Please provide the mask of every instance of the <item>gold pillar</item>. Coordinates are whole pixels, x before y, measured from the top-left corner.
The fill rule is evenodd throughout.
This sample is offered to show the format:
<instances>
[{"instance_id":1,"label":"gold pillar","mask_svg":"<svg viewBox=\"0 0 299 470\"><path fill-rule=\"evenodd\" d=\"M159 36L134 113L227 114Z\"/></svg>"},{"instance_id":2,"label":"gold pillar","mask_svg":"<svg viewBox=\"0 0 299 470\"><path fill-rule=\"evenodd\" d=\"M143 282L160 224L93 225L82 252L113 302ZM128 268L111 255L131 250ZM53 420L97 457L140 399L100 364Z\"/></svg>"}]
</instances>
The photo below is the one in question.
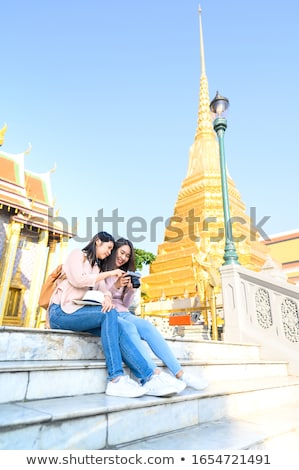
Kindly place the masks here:
<instances>
[{"instance_id":1,"label":"gold pillar","mask_svg":"<svg viewBox=\"0 0 299 470\"><path fill-rule=\"evenodd\" d=\"M210 284L210 296L209 296L211 316L212 332L212 340L217 340L218 338L217 322L216 307L216 299L214 286L211 286Z\"/></svg>"},{"instance_id":2,"label":"gold pillar","mask_svg":"<svg viewBox=\"0 0 299 470\"><path fill-rule=\"evenodd\" d=\"M48 255L47 256L46 265L43 269L41 276L42 281L41 286L45 281L45 280L48 276L55 268L58 263L55 264L55 258L57 243L57 241L53 239L49 241ZM43 328L46 322L46 310L40 307L38 307L38 313L36 323L36 328ZM39 298L39 293L38 296Z\"/></svg>"},{"instance_id":3,"label":"gold pillar","mask_svg":"<svg viewBox=\"0 0 299 470\"><path fill-rule=\"evenodd\" d=\"M22 227L22 224L13 220L11 220L7 230L7 235L4 249L0 265L0 277L1 281L0 286L0 325L2 325L3 317L5 311L5 307L8 296L16 255Z\"/></svg>"},{"instance_id":4,"label":"gold pillar","mask_svg":"<svg viewBox=\"0 0 299 470\"><path fill-rule=\"evenodd\" d=\"M43 282L44 277L44 273L47 257L48 236L48 231L41 231L39 237L35 263L33 271L32 276L26 309L25 319L24 324L25 327L34 328L36 325L37 316L39 307L38 306L38 302L40 290Z\"/></svg>"},{"instance_id":5,"label":"gold pillar","mask_svg":"<svg viewBox=\"0 0 299 470\"><path fill-rule=\"evenodd\" d=\"M60 264L59 262L55 262L56 249L57 245L57 241L52 239L52 240L49 241L49 248L47 261L44 278L45 280L51 272L56 268L56 265Z\"/></svg>"},{"instance_id":6,"label":"gold pillar","mask_svg":"<svg viewBox=\"0 0 299 470\"><path fill-rule=\"evenodd\" d=\"M66 254L68 247L69 237L67 237L61 236L60 241L60 250L59 263L57 264L61 264L64 262Z\"/></svg>"}]
</instances>

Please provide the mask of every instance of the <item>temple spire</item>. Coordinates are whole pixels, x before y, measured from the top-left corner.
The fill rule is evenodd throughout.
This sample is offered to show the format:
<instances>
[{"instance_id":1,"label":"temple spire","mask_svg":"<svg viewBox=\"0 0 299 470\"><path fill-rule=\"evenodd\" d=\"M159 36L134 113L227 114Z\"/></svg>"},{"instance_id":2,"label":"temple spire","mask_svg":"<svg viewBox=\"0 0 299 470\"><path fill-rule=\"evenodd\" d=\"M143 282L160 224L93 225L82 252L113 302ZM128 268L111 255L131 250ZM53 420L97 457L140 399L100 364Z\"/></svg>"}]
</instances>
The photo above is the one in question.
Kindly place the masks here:
<instances>
[{"instance_id":1,"label":"temple spire","mask_svg":"<svg viewBox=\"0 0 299 470\"><path fill-rule=\"evenodd\" d=\"M203 36L202 22L201 15L202 10L200 6L200 4L198 8L199 20L199 25L200 43L200 57L201 69L201 73L202 75L206 75L205 64L204 45Z\"/></svg>"},{"instance_id":2,"label":"temple spire","mask_svg":"<svg viewBox=\"0 0 299 470\"><path fill-rule=\"evenodd\" d=\"M200 45L200 61L201 67L200 90L199 110L198 115L197 128L195 138L196 141L202 134L214 134L212 119L210 111L210 103L208 86L208 82L206 74L204 48L203 33L201 13L202 13L200 5L198 9L199 19Z\"/></svg>"},{"instance_id":3,"label":"temple spire","mask_svg":"<svg viewBox=\"0 0 299 470\"><path fill-rule=\"evenodd\" d=\"M142 289L150 302L149 309L160 311L169 308L164 305L169 301L173 308L181 309L186 300L191 305L197 306L198 299L204 303L211 285L221 288L215 274L223 262L224 244L225 240L221 235L224 231L224 223L221 181L219 143L213 127L213 117L210 111L210 104L204 57L204 51L201 18L201 9L199 9L201 74L200 83L200 95L198 119L196 137L190 148L187 175L182 182L173 213L165 230L163 243L159 245L156 259L151 263L149 275L142 278ZM266 248L263 244L253 241L255 236L249 216L245 212L245 206L233 181L230 177L228 183L231 213L236 222L240 220L236 233L241 235L238 245L238 256L242 265L256 269L264 264Z\"/></svg>"}]
</instances>

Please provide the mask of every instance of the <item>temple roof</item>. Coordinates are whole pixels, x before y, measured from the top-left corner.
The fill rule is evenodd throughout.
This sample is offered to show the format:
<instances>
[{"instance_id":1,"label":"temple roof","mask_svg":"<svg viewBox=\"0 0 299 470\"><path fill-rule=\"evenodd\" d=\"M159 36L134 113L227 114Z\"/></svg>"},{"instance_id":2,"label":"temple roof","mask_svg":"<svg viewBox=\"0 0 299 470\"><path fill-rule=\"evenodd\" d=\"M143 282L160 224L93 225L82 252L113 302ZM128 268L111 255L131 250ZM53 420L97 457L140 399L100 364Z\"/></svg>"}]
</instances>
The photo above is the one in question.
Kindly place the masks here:
<instances>
[{"instance_id":1,"label":"temple roof","mask_svg":"<svg viewBox=\"0 0 299 470\"><path fill-rule=\"evenodd\" d=\"M41 174L34 173L27 170L25 170L25 185L27 196L28 198L37 203L43 204L49 207L53 207L53 200L51 188L50 172L45 173Z\"/></svg>"},{"instance_id":2,"label":"temple roof","mask_svg":"<svg viewBox=\"0 0 299 470\"><path fill-rule=\"evenodd\" d=\"M18 154L11 154L0 150L0 199L1 203L9 205L19 209L23 208L28 209L30 208L30 203L26 192L25 183L24 160L24 153Z\"/></svg>"},{"instance_id":3,"label":"temple roof","mask_svg":"<svg viewBox=\"0 0 299 470\"><path fill-rule=\"evenodd\" d=\"M50 179L51 171L44 173L35 173L24 168L24 161L26 152L18 154L11 154L0 149L0 205L15 209L15 213L19 213L17 217L25 223L41 228L70 236L75 234L66 233L55 221L54 212L54 202L52 194L51 181Z\"/></svg>"}]
</instances>

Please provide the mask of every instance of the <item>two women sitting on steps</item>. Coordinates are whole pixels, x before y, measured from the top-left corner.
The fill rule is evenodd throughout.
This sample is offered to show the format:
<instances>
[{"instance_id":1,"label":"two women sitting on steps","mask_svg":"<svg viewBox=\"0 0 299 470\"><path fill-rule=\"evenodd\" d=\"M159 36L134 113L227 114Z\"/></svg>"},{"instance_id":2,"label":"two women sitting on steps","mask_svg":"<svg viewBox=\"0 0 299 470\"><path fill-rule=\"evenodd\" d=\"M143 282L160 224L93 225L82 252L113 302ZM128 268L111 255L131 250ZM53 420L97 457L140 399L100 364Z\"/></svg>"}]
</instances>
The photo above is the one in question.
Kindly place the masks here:
<instances>
[{"instance_id":1,"label":"two women sitting on steps","mask_svg":"<svg viewBox=\"0 0 299 470\"><path fill-rule=\"evenodd\" d=\"M179 379L163 373L157 368L153 361L149 361L140 341L132 331L133 323L121 321L118 310L115 309L111 291L118 281L124 289L125 272L117 267L112 269L108 261L115 244L114 238L106 232L99 232L82 250L76 249L71 252L63 265L63 271L66 277L57 281L57 287L51 298L48 313L50 327L54 329L70 330L80 332L88 332L101 338L108 373L106 391L107 395L126 397L138 397L143 395L164 396L170 396L184 389L186 385L191 385ZM82 305L73 301L81 301L89 289L97 290L103 292L103 300L101 305ZM125 375L122 363L122 359L140 381L139 383ZM111 285L106 283L110 277ZM129 284L127 289L133 289Z\"/></svg>"}]
</instances>

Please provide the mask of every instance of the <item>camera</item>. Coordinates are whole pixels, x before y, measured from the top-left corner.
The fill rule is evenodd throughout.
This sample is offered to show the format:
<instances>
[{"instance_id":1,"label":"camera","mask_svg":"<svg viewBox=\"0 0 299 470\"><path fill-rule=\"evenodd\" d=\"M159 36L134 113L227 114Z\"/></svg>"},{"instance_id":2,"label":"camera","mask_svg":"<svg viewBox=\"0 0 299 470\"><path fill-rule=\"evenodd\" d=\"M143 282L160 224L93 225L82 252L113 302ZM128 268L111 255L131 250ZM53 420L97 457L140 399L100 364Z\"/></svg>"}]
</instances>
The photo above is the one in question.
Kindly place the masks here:
<instances>
[{"instance_id":1,"label":"camera","mask_svg":"<svg viewBox=\"0 0 299 470\"><path fill-rule=\"evenodd\" d=\"M141 284L140 281L140 274L136 272L128 271L126 272L126 276L130 276L131 280L131 281L133 288L139 288Z\"/></svg>"}]
</instances>

